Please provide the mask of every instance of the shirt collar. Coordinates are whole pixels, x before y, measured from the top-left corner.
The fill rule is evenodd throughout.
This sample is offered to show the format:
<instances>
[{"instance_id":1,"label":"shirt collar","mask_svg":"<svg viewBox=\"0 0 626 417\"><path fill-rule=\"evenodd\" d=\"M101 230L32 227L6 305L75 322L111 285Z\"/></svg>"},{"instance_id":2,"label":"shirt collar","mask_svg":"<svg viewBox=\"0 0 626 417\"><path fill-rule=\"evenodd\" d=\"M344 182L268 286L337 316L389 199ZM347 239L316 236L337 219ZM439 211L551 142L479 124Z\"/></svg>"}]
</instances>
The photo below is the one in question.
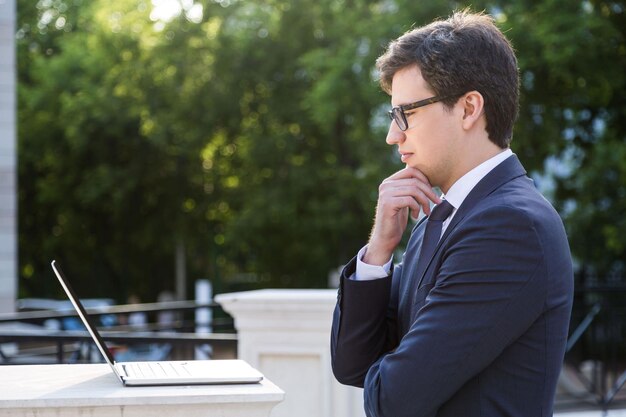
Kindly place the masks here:
<instances>
[{"instance_id":1,"label":"shirt collar","mask_svg":"<svg viewBox=\"0 0 626 417\"><path fill-rule=\"evenodd\" d=\"M467 196L478 183L491 171L497 166L513 154L512 149L507 149L480 164L465 174L452 185L445 196L441 196L444 198L457 209L459 208Z\"/></svg>"}]
</instances>

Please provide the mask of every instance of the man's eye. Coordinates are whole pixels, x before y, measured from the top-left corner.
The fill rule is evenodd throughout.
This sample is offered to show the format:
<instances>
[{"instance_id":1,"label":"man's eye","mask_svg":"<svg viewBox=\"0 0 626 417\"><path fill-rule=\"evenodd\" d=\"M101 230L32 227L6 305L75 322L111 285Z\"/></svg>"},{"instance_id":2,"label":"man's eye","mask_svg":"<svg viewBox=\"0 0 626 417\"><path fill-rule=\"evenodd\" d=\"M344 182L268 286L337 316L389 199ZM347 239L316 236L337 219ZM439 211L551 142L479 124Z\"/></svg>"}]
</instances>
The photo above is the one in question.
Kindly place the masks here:
<instances>
[{"instance_id":1,"label":"man's eye","mask_svg":"<svg viewBox=\"0 0 626 417\"><path fill-rule=\"evenodd\" d=\"M410 111L408 112L404 112L406 118L407 117L408 117L415 113L415 111Z\"/></svg>"}]
</instances>

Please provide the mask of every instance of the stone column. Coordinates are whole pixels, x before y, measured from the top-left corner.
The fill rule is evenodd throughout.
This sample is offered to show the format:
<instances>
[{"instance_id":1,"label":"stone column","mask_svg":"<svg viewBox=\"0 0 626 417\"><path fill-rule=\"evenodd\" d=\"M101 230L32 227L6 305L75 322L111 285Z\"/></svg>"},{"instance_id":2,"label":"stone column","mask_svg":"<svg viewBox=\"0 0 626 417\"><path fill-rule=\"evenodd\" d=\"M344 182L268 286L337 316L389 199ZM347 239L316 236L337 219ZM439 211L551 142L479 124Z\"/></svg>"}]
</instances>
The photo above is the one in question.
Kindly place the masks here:
<instances>
[{"instance_id":1,"label":"stone column","mask_svg":"<svg viewBox=\"0 0 626 417\"><path fill-rule=\"evenodd\" d=\"M362 390L341 385L335 380L331 370L329 345L332 314L337 294L336 290L260 290L255 291L217 295L214 299L229 313L233 316L238 334L238 356L258 369L285 391L285 400L273 409L270 417L364 417Z\"/></svg>"},{"instance_id":2,"label":"stone column","mask_svg":"<svg viewBox=\"0 0 626 417\"><path fill-rule=\"evenodd\" d=\"M17 199L16 176L17 167L16 160L17 149L16 144L16 102L15 98L16 84L16 65L14 36L15 30L15 0L0 0L0 312L13 312L15 308L15 301L17 294Z\"/></svg>"}]
</instances>

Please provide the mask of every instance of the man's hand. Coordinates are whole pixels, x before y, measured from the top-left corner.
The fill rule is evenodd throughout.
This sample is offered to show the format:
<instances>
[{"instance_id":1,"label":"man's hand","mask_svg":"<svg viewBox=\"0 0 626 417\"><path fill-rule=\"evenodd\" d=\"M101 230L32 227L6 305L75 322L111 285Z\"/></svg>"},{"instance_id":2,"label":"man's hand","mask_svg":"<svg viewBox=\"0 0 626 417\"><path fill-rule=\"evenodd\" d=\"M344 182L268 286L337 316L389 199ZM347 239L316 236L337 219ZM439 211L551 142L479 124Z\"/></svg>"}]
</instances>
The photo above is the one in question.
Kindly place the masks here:
<instances>
[{"instance_id":1,"label":"man's hand","mask_svg":"<svg viewBox=\"0 0 626 417\"><path fill-rule=\"evenodd\" d=\"M417 218L421 209L426 215L430 214L430 201L439 204L440 200L433 190L426 176L418 170L408 166L383 181L379 188L379 194L376 212L375 223L369 241L367 250L362 261L371 265L382 265L388 261L400 241L408 223L409 210L413 218Z\"/></svg>"}]
</instances>

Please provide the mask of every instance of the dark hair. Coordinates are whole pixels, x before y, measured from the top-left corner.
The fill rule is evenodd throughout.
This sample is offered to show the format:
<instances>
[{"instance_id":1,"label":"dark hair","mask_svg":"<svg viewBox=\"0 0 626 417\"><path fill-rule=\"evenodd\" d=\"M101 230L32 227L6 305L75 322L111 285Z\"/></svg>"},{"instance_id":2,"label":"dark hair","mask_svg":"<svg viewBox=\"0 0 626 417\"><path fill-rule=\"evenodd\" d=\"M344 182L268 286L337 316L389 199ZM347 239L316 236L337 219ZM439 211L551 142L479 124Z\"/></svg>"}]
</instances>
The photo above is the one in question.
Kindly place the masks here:
<instances>
[{"instance_id":1,"label":"dark hair","mask_svg":"<svg viewBox=\"0 0 626 417\"><path fill-rule=\"evenodd\" d=\"M512 137L512 129L518 113L519 83L519 76L516 57L511 44L495 25L492 17L483 13L471 13L467 9L452 14L448 19L435 21L423 27L411 30L390 43L385 53L377 59L376 66L380 73L380 85L386 92L391 93L391 84L394 74L401 69L413 65L418 66L424 79L436 95L463 94L470 91L477 91L482 94L487 125L486 129L490 140L502 148L508 147ZM459 97L455 97L442 101L450 109Z\"/></svg>"}]
</instances>

